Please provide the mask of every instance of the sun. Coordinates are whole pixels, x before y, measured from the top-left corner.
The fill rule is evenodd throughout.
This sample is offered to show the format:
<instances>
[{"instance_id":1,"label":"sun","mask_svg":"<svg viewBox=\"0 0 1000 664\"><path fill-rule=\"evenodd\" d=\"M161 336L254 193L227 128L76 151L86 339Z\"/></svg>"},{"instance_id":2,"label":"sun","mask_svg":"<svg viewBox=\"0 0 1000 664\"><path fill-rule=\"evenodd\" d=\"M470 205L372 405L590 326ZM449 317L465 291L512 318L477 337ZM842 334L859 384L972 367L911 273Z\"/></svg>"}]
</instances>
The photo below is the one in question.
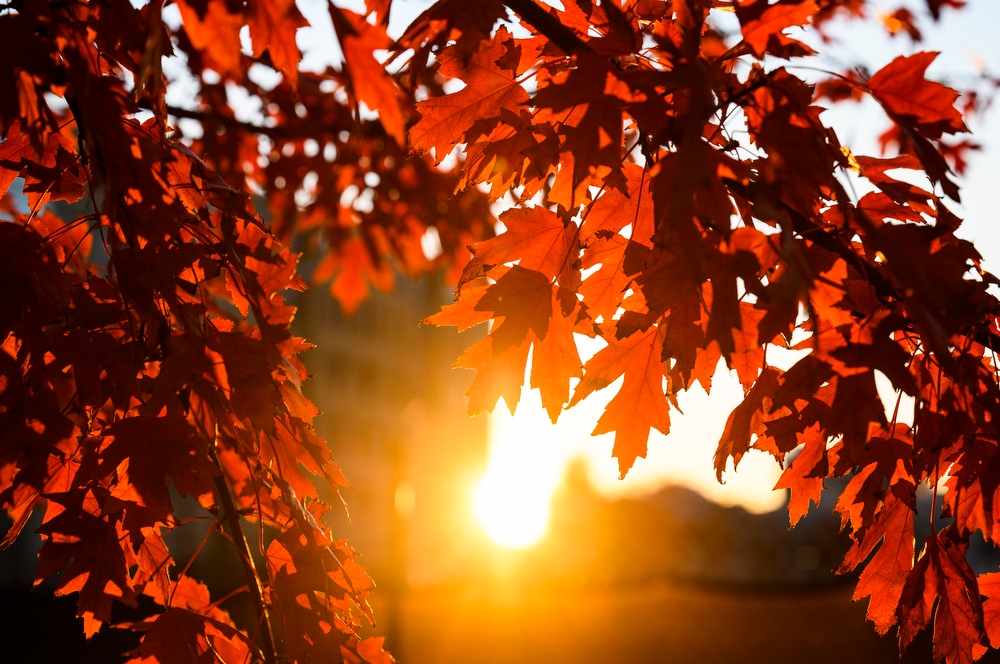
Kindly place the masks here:
<instances>
[{"instance_id":1,"label":"sun","mask_svg":"<svg viewBox=\"0 0 1000 664\"><path fill-rule=\"evenodd\" d=\"M486 476L476 487L473 499L473 512L489 539L495 544L512 549L523 549L528 548L540 541L547 529L550 515L549 495L531 487L518 486L497 476Z\"/></svg>"},{"instance_id":2,"label":"sun","mask_svg":"<svg viewBox=\"0 0 1000 664\"><path fill-rule=\"evenodd\" d=\"M490 453L486 471L475 487L472 498L472 511L488 538L497 545L512 549L526 549L538 543L545 535L549 524L551 499L561 479L563 465L556 456L554 447L546 442L544 423L535 422L534 418L520 414L516 417L495 416L491 420L491 438Z\"/></svg>"}]
</instances>

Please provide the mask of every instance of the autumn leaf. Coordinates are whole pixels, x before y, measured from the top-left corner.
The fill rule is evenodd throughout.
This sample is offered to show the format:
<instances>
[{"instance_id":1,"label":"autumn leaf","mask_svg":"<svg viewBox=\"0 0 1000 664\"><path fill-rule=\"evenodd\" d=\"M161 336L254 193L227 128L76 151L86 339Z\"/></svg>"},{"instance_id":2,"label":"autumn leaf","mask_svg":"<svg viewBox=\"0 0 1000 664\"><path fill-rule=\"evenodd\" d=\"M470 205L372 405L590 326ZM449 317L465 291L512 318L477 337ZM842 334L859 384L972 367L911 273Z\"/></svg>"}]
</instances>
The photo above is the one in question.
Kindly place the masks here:
<instances>
[{"instance_id":1,"label":"autumn leaf","mask_svg":"<svg viewBox=\"0 0 1000 664\"><path fill-rule=\"evenodd\" d=\"M747 303L740 303L740 327L732 332L734 349L729 361L730 367L737 372L737 376L745 391L751 389L763 367L765 352L758 331L758 324L764 316L765 312Z\"/></svg>"},{"instance_id":2,"label":"autumn leaf","mask_svg":"<svg viewBox=\"0 0 1000 664\"><path fill-rule=\"evenodd\" d=\"M578 303L567 301L560 289L552 292L552 315L549 322L549 328L544 338L539 338L534 335L529 336L533 343L531 372L530 379L531 387L540 390L543 408L548 412L551 421L555 424L563 407L569 401L570 379L582 377L582 363L579 356L574 336L575 332L589 332L585 328L581 330L580 322L587 320Z\"/></svg>"},{"instance_id":3,"label":"autumn leaf","mask_svg":"<svg viewBox=\"0 0 1000 664\"><path fill-rule=\"evenodd\" d=\"M512 415L519 401L531 342L526 338L517 345L510 346L498 353L494 349L494 336L488 336L467 349L457 360L455 366L461 368L475 369L477 373L466 396L469 396L468 410L470 415L475 415L484 411L492 411L501 396Z\"/></svg>"},{"instance_id":4,"label":"autumn leaf","mask_svg":"<svg viewBox=\"0 0 1000 664\"><path fill-rule=\"evenodd\" d=\"M53 132L48 136L43 154L36 155L30 136L20 132L19 126L14 126L0 149L0 190L7 192L16 177L20 175L25 179L22 190L26 197L30 209L37 210L51 200L60 200L72 203L83 197L86 192L71 140L61 132Z\"/></svg>"},{"instance_id":5,"label":"autumn leaf","mask_svg":"<svg viewBox=\"0 0 1000 664\"><path fill-rule=\"evenodd\" d=\"M488 183L490 188L489 197L493 200L500 198L514 185L524 184L526 194L539 190L550 169L544 161L534 154L545 141L535 134L547 132L549 125L543 118L537 125L531 113L524 109L518 114L502 108L497 119L484 121L484 125L493 125L488 133L480 134L477 139L466 146L466 157L460 186L464 188L475 183Z\"/></svg>"},{"instance_id":6,"label":"autumn leaf","mask_svg":"<svg viewBox=\"0 0 1000 664\"><path fill-rule=\"evenodd\" d=\"M926 3L934 19L936 20L940 19L941 13L941 9L944 7L951 7L955 9L959 9L965 6L965 0L926 0Z\"/></svg>"},{"instance_id":7,"label":"autumn leaf","mask_svg":"<svg viewBox=\"0 0 1000 664\"><path fill-rule=\"evenodd\" d=\"M354 94L372 110L378 113L379 118L387 133L401 146L405 146L406 142L403 112L398 99L399 93L397 85L373 55L374 51L387 49L391 44L391 39L386 35L383 27L370 25L360 16L329 3L328 7L344 54L346 68L350 76Z\"/></svg>"},{"instance_id":8,"label":"autumn leaf","mask_svg":"<svg viewBox=\"0 0 1000 664\"><path fill-rule=\"evenodd\" d=\"M154 617L151 622L134 624L133 629L144 632L136 657L128 660L128 664L213 664L219 661L247 661L251 656L251 651L246 642L246 637L232 626L183 608L172 608Z\"/></svg>"},{"instance_id":9,"label":"autumn leaf","mask_svg":"<svg viewBox=\"0 0 1000 664\"><path fill-rule=\"evenodd\" d=\"M984 628L989 639L990 645L994 649L1000 646L1000 607L997 603L997 599L1000 594L999 582L1000 584L1000 572L978 575L977 582L980 593L986 598L983 600Z\"/></svg>"},{"instance_id":10,"label":"autumn leaf","mask_svg":"<svg viewBox=\"0 0 1000 664\"><path fill-rule=\"evenodd\" d=\"M198 496L212 492L211 478L215 473L209 458L208 447L188 422L175 413L159 418L132 417L121 420L105 430L108 439L100 454L104 473L119 472L129 477L111 497L136 504L127 517L135 517L135 511L143 515L142 527L167 522L169 514L173 511L169 489L171 482L182 495ZM121 466L127 459L127 466Z\"/></svg>"},{"instance_id":11,"label":"autumn leaf","mask_svg":"<svg viewBox=\"0 0 1000 664\"><path fill-rule=\"evenodd\" d=\"M65 495L57 502L53 496L47 512L47 517L38 531L44 538L36 574L36 584L70 564L62 574L56 595L78 593L77 616L83 618L84 630L89 639L100 629L101 624L110 620L112 604L116 600L135 605L135 593L128 573L125 553L122 548L120 514L102 514L102 499L106 500L106 492L79 490Z\"/></svg>"},{"instance_id":12,"label":"autumn leaf","mask_svg":"<svg viewBox=\"0 0 1000 664\"><path fill-rule=\"evenodd\" d=\"M913 512L907 504L890 494L887 498L873 525L868 528L860 540L856 540L846 555L839 572L854 570L870 555L877 545L882 542L875 555L864 568L853 598L856 602L870 595L867 617L874 622L878 633L885 634L897 621L897 608L910 575L914 557Z\"/></svg>"},{"instance_id":13,"label":"autumn leaf","mask_svg":"<svg viewBox=\"0 0 1000 664\"><path fill-rule=\"evenodd\" d=\"M624 375L624 380L621 387L609 403L593 431L593 435L616 432L613 454L618 460L621 478L625 476L637 457L645 457L650 428L655 428L666 435L670 428L669 405L665 394L663 364L660 358L663 339L661 327L654 325L645 332L633 334L621 340L609 341L608 346L597 353L584 366L584 375L574 391L570 408L595 391L604 388Z\"/></svg>"},{"instance_id":14,"label":"autumn leaf","mask_svg":"<svg viewBox=\"0 0 1000 664\"><path fill-rule=\"evenodd\" d=\"M476 311L491 312L494 318L499 317L503 319L495 326L490 335L494 340L494 352L499 353L519 344L528 336L529 330L537 339L545 339L553 312L553 288L548 277L540 272L523 268L518 265L513 267L499 278L496 283L488 287L475 306Z\"/></svg>"},{"instance_id":15,"label":"autumn leaf","mask_svg":"<svg viewBox=\"0 0 1000 664\"><path fill-rule=\"evenodd\" d=\"M954 465L947 483L949 492L943 505L943 513L956 519L956 528L962 532L972 532L979 530L988 541L995 542L998 535L996 525L999 520L994 515L1000 508L997 493L1000 488L1000 457L997 446L990 441L982 440L975 440L968 445Z\"/></svg>"},{"instance_id":16,"label":"autumn leaf","mask_svg":"<svg viewBox=\"0 0 1000 664\"><path fill-rule=\"evenodd\" d=\"M895 424L891 429L872 436L862 452L855 454L845 450L846 445L838 445L833 449L834 461L838 471L854 465L857 470L839 497L836 508L851 525L856 533L860 533L870 524L890 493L914 510L916 505L913 459L913 439L907 426Z\"/></svg>"},{"instance_id":17,"label":"autumn leaf","mask_svg":"<svg viewBox=\"0 0 1000 664\"><path fill-rule=\"evenodd\" d=\"M481 243L472 249L473 257L466 266L459 285L485 275L493 266L517 262L518 267L538 272L550 279L554 279L566 273L576 262L576 257L579 252L577 241L578 229L573 223L566 224L554 213L544 208L511 209L499 216L507 228L507 232Z\"/></svg>"},{"instance_id":18,"label":"autumn leaf","mask_svg":"<svg viewBox=\"0 0 1000 664\"><path fill-rule=\"evenodd\" d=\"M466 287L458 303L423 321L430 324L459 326L460 331L492 317L497 321L489 336L468 349L459 359L455 366L477 369L478 373L470 390L470 414L492 409L501 395L512 414L518 402L525 371L529 346L532 350L531 386L540 390L543 405L554 423L569 397L569 379L580 376L581 363L573 336L575 332L589 333L580 323L586 319L579 304L565 289L553 286L539 273L516 266L493 269L489 274L497 279L496 284ZM522 316L522 311L531 311L528 319Z\"/></svg>"},{"instance_id":19,"label":"autumn leaf","mask_svg":"<svg viewBox=\"0 0 1000 664\"><path fill-rule=\"evenodd\" d=\"M780 37L782 32L789 27L806 24L812 16L818 12L819 8L816 3L811 0L807 0L797 3L785 3L772 5L766 8L758 18L747 22L742 27L743 39L757 57L762 57L768 48L768 42L776 36Z\"/></svg>"},{"instance_id":20,"label":"autumn leaf","mask_svg":"<svg viewBox=\"0 0 1000 664\"><path fill-rule=\"evenodd\" d=\"M266 50L274 67L288 77L293 88L297 87L298 77L298 65L301 55L296 44L295 36L298 29L309 25L292 0L249 0L247 20L253 49L253 56L259 58Z\"/></svg>"},{"instance_id":21,"label":"autumn leaf","mask_svg":"<svg viewBox=\"0 0 1000 664\"><path fill-rule=\"evenodd\" d=\"M568 152L570 157L558 174L550 195L567 209L572 209L578 200L581 186L592 182L595 175L617 187L623 185L621 172L623 132L622 114L625 109L646 99L644 93L634 90L626 81L609 71L600 76L595 76L585 68L576 68L555 76L548 86L535 95L532 101L534 105L557 112L571 110L577 117L559 124L556 129L561 138L560 153ZM593 66L588 69L599 70Z\"/></svg>"},{"instance_id":22,"label":"autumn leaf","mask_svg":"<svg viewBox=\"0 0 1000 664\"><path fill-rule=\"evenodd\" d=\"M893 117L904 120L929 138L939 139L943 133L954 133L968 131L961 114L954 106L959 96L958 92L939 83L924 79L926 70L937 57L938 53L925 51L909 56L898 57L870 77L867 84L873 95Z\"/></svg>"},{"instance_id":23,"label":"autumn leaf","mask_svg":"<svg viewBox=\"0 0 1000 664\"><path fill-rule=\"evenodd\" d=\"M901 7L893 12L884 14L881 19L887 30L893 35L903 32L907 33L913 42L918 42L922 40L922 34L917 26L916 16L907 8Z\"/></svg>"},{"instance_id":24,"label":"autumn leaf","mask_svg":"<svg viewBox=\"0 0 1000 664\"><path fill-rule=\"evenodd\" d=\"M225 0L208 0L204 3L193 4L187 0L177 0L186 33L194 47L204 51L211 59L212 64L222 73L237 76L240 70L240 41L239 32L245 20L241 13L230 12L229 7ZM265 8L259 7L257 12Z\"/></svg>"},{"instance_id":25,"label":"autumn leaf","mask_svg":"<svg viewBox=\"0 0 1000 664\"><path fill-rule=\"evenodd\" d=\"M467 133L477 121L498 116L502 108L516 112L529 99L528 94L516 80L513 71L501 67L496 63L506 54L506 45L513 38L505 28L500 28L490 43L484 43L468 62L464 62L456 47L443 51L438 58L441 74L464 81L466 86L460 91L421 102L416 106L421 118L409 132L411 144L418 150L435 151L435 159L438 163L462 140L468 140Z\"/></svg>"},{"instance_id":26,"label":"autumn leaf","mask_svg":"<svg viewBox=\"0 0 1000 664\"><path fill-rule=\"evenodd\" d=\"M608 237L602 237L593 241L584 251L580 268L586 269L600 265L599 269L588 276L580 286L579 291L589 306L594 318L601 316L605 322L610 321L617 312L624 299L626 289L632 280L624 273L625 253L629 243L623 236L616 234Z\"/></svg>"},{"instance_id":27,"label":"autumn leaf","mask_svg":"<svg viewBox=\"0 0 1000 664\"><path fill-rule=\"evenodd\" d=\"M797 442L803 445L803 449L783 472L774 489L788 489L790 493L788 508L791 528L793 527L808 513L811 503L819 505L824 485L823 477L826 473L826 436L818 424L814 424L797 436Z\"/></svg>"},{"instance_id":28,"label":"autumn leaf","mask_svg":"<svg viewBox=\"0 0 1000 664\"><path fill-rule=\"evenodd\" d=\"M589 207L580 229L581 242L589 245L603 231L609 233L617 233L625 228L629 228L631 241L649 245L653 234L653 204L651 188L651 178L647 169L636 164L628 163L621 165L628 186L624 192L611 187Z\"/></svg>"},{"instance_id":29,"label":"autumn leaf","mask_svg":"<svg viewBox=\"0 0 1000 664\"><path fill-rule=\"evenodd\" d=\"M935 637L933 655L936 660L966 664L979 659L986 650L987 638L983 624L983 608L975 576L966 559L967 544L949 541L950 529L945 529L939 534L928 537L920 558L906 582L900 610L900 645L902 649L910 644L917 633L929 624L933 615Z\"/></svg>"},{"instance_id":30,"label":"autumn leaf","mask_svg":"<svg viewBox=\"0 0 1000 664\"><path fill-rule=\"evenodd\" d=\"M354 313L363 301L368 297L372 285L381 290L389 290L394 280L392 271L385 265L378 265L373 261L369 248L363 240L355 238L342 243L339 257L329 257L320 264L313 276L314 281L321 282L330 279L329 293L338 300L346 313Z\"/></svg>"},{"instance_id":31,"label":"autumn leaf","mask_svg":"<svg viewBox=\"0 0 1000 664\"><path fill-rule=\"evenodd\" d=\"M779 380L780 372L772 367L767 367L761 371L756 381L739 406L735 408L729 416L715 455L715 466L717 478L721 481L729 458L733 459L735 469L744 454L750 449L752 436L764 434L765 418L771 411L774 398L780 386Z\"/></svg>"},{"instance_id":32,"label":"autumn leaf","mask_svg":"<svg viewBox=\"0 0 1000 664\"><path fill-rule=\"evenodd\" d=\"M921 162L928 176L934 181L941 184L946 194L953 199L958 200L958 187L947 177L950 170L941 153L928 139L939 140L946 133L951 134L968 130L961 115L954 105L960 93L936 82L925 80L924 73L937 56L936 52L921 52L907 57L899 56L869 79L868 86L874 96L905 135L910 149Z\"/></svg>"},{"instance_id":33,"label":"autumn leaf","mask_svg":"<svg viewBox=\"0 0 1000 664\"><path fill-rule=\"evenodd\" d=\"M498 18L505 13L506 8L500 0L483 0L477 7L477 11L468 11L468 7L463 0L440 0L426 10L412 22L399 41L401 46L414 49L420 54L425 54L435 47L442 47L450 40L455 40L455 53L462 62L467 62L472 59L479 46L491 36L492 29Z\"/></svg>"}]
</instances>

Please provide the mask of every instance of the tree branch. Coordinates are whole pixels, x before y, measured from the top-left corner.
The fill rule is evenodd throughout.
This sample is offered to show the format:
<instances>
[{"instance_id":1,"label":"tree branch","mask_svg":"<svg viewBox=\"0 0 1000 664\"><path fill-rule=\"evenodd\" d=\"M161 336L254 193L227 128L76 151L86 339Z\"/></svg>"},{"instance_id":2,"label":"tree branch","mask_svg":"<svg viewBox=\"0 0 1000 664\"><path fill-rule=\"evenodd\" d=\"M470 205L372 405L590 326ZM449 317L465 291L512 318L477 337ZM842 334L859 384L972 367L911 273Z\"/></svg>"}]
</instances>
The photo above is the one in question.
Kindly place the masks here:
<instances>
[{"instance_id":1,"label":"tree branch","mask_svg":"<svg viewBox=\"0 0 1000 664\"><path fill-rule=\"evenodd\" d=\"M503 0L505 5L534 27L568 55L583 53L596 54L590 46L571 30L537 4L534 0Z\"/></svg>"},{"instance_id":2,"label":"tree branch","mask_svg":"<svg viewBox=\"0 0 1000 664\"><path fill-rule=\"evenodd\" d=\"M215 488L224 509L223 515L232 537L233 545L236 547L258 619L260 633L261 649L266 664L277 664L274 649L274 640L271 630L271 621L267 606L264 601L264 591L250 552L250 547L240 525L240 513L235 504L213 445L209 449L213 463L220 469L220 475L214 478ZM92 133L89 129L77 95L70 93L65 98L79 130L80 140L88 144L91 154L91 172L97 172L104 183L109 185L109 179L104 160L104 146L99 136ZM130 214L129 205L118 195L118 201L112 200L111 204L116 204L124 217L128 218ZM123 230L128 234L134 234L129 238L132 246L139 246L132 223L128 223ZM106 200L105 207L110 204Z\"/></svg>"},{"instance_id":3,"label":"tree branch","mask_svg":"<svg viewBox=\"0 0 1000 664\"><path fill-rule=\"evenodd\" d=\"M877 265L871 263L841 242L833 235L784 202L779 202L780 210L785 213L792 224L792 229L802 237L842 258L864 276L879 298L885 301L889 298L902 302L906 298ZM1000 352L1000 336L988 329L971 327L960 331L962 335L968 336L984 347ZM752 202L756 201L753 191L753 185L748 186L728 178L723 178L723 183L734 193ZM942 361L948 361L948 355L942 349Z\"/></svg>"},{"instance_id":4,"label":"tree branch","mask_svg":"<svg viewBox=\"0 0 1000 664\"><path fill-rule=\"evenodd\" d=\"M223 506L225 520L233 542L237 550L257 617L260 636L261 648L266 664L277 664L269 610L264 600L263 589L247 540L241 528L239 511L235 504L225 476L222 474L213 478L218 496ZM211 451L213 461L222 470L213 447Z\"/></svg>"},{"instance_id":5,"label":"tree branch","mask_svg":"<svg viewBox=\"0 0 1000 664\"><path fill-rule=\"evenodd\" d=\"M297 135L281 126L271 127L254 124L238 120L232 117L205 111L195 111L167 105L166 109L168 113L178 118L193 119L204 123L213 122L229 128L241 130L277 138L291 138Z\"/></svg>"}]
</instances>

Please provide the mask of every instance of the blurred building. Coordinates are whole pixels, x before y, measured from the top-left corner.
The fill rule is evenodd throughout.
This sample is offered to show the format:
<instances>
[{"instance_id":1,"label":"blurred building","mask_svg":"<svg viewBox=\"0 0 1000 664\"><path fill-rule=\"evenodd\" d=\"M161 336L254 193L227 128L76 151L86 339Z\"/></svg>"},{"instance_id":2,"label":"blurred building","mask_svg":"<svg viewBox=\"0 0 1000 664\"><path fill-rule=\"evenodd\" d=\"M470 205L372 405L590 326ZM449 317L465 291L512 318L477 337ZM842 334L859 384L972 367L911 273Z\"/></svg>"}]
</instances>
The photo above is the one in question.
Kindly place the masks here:
<instances>
[{"instance_id":1,"label":"blurred building","mask_svg":"<svg viewBox=\"0 0 1000 664\"><path fill-rule=\"evenodd\" d=\"M465 395L474 373L451 368L463 349L477 339L475 330L460 337L454 329L419 324L453 299L453 291L432 277L415 281L399 280L392 295L374 293L353 316L345 316L337 303L318 287L300 299L296 331L317 346L302 356L313 377L302 387L322 413L316 420L317 434L326 439L353 488L342 491L349 513L334 514L328 522L362 554L361 561L381 586L393 585L421 587L451 581L465 573L481 553L482 535L473 518L469 503L473 486L485 467L487 452L487 419L467 416Z\"/></svg>"}]
</instances>

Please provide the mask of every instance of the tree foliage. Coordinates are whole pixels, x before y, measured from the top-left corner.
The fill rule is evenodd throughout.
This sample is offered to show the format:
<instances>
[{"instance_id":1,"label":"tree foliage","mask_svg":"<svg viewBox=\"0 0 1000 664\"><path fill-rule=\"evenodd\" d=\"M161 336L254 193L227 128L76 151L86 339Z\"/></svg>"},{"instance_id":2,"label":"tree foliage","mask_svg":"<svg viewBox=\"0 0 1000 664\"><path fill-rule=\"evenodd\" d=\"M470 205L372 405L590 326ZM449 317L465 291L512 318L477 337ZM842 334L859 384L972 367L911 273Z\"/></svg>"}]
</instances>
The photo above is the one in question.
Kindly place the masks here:
<instances>
[{"instance_id":1,"label":"tree foliage","mask_svg":"<svg viewBox=\"0 0 1000 664\"><path fill-rule=\"evenodd\" d=\"M112 604L148 595L165 610L133 628L144 633L135 661L389 661L378 640L359 637L373 585L347 545L325 527L317 486L347 484L311 423L318 410L301 393L305 341L292 335L286 289L304 289L292 243L321 253L312 278L352 311L373 287L388 290L395 276L445 268L458 286L458 300L429 321L464 328L491 320L490 334L464 352L457 365L478 370L469 394L471 413L494 409L500 397L514 411L531 357L530 381L553 421L588 395L622 380L593 433L613 432L622 476L645 451L651 427L667 434L678 392L710 385L720 360L737 373L746 397L729 417L715 460L718 474L754 447L781 461L800 446L777 486L790 489L793 524L820 498L825 477L851 476L837 507L854 540L842 569L861 571L856 598L870 597L868 614L882 634L897 625L902 649L933 622L935 658L965 663L1000 643L996 573L977 578L964 557L972 532L1000 544L1000 458L997 303L975 247L954 235L961 222L948 208L969 143L957 92L924 76L934 52L898 58L869 77L850 70L811 85L786 64L815 55L803 36L837 18L864 20L873 12L863 0L567 0L560 9L527 0L436 1L394 41L386 33L391 0L368 0L364 15L328 2L342 66L306 71L294 35L307 21L291 0L78 1L13 0L0 10L0 31L6 39L0 121L2 299L0 309L0 498L15 523L3 543L16 539L35 506L45 506L38 580L62 571L57 594L75 593L88 636L110 619ZM169 487L198 500L239 551L259 623L240 632L197 581L175 570L163 536L179 525ZM898 156L855 156L823 122L819 103L847 103L868 96L882 106L891 127L880 140ZM943 526L917 510L916 487L947 477ZM913 414L887 413L876 388L876 371L913 400ZM918 19L905 8L885 17L886 29L919 39ZM188 104L170 105L168 86L195 83L198 93ZM583 364L575 336L601 337L605 347ZM801 351L787 371L766 360L774 346ZM728 40L712 21L734 13L741 32ZM915 519L929 519L933 534L918 547L913 536ZM241 92L261 105L253 122L234 100ZM503 232L495 237L491 204L504 200ZM258 543L243 537L241 517L260 526ZM961 0L927 0L932 17ZM9 190L20 177L23 199Z\"/></svg>"}]
</instances>

